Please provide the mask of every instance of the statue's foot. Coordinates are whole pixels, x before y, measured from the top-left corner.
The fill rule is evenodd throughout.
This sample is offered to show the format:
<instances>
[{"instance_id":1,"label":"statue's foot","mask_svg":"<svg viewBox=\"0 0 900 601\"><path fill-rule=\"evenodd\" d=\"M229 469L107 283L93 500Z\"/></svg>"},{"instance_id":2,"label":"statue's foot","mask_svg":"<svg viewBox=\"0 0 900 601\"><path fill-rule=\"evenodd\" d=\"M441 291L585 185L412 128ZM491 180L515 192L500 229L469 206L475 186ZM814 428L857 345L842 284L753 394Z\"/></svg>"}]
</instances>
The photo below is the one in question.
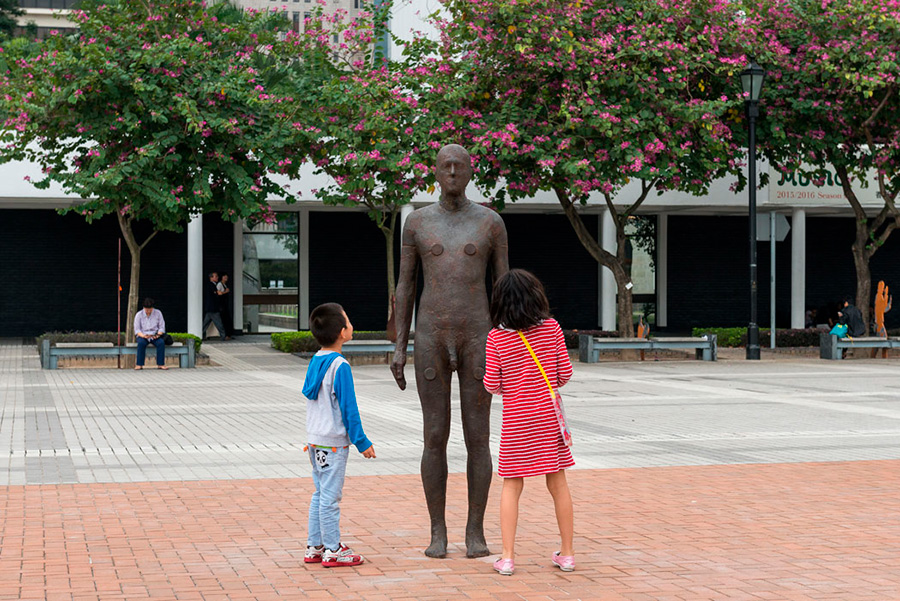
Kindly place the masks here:
<instances>
[{"instance_id":1,"label":"statue's foot","mask_svg":"<svg viewBox=\"0 0 900 601\"><path fill-rule=\"evenodd\" d=\"M447 553L447 541L446 536L442 537L438 536L433 536L432 541L428 548L424 551L426 556L434 558L445 558Z\"/></svg>"},{"instance_id":2,"label":"statue's foot","mask_svg":"<svg viewBox=\"0 0 900 601\"><path fill-rule=\"evenodd\" d=\"M484 557L490 555L490 551L482 534L478 534L476 535L468 535L466 543L467 549L466 557L473 558Z\"/></svg>"}]
</instances>

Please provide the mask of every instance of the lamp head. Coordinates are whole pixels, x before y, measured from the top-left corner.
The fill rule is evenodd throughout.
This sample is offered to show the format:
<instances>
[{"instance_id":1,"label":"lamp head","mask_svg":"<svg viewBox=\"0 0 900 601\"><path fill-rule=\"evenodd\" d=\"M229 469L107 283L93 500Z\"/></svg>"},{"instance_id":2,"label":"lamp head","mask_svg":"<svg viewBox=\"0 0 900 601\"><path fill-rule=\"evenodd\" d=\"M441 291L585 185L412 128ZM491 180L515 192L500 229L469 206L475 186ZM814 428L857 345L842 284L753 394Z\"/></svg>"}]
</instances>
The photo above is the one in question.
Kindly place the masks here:
<instances>
[{"instance_id":1,"label":"lamp head","mask_svg":"<svg viewBox=\"0 0 900 601\"><path fill-rule=\"evenodd\" d=\"M765 70L755 62L754 57L750 57L750 62L746 68L740 74L743 91L747 96L746 100L753 102L758 102L760 97L765 77Z\"/></svg>"}]
</instances>

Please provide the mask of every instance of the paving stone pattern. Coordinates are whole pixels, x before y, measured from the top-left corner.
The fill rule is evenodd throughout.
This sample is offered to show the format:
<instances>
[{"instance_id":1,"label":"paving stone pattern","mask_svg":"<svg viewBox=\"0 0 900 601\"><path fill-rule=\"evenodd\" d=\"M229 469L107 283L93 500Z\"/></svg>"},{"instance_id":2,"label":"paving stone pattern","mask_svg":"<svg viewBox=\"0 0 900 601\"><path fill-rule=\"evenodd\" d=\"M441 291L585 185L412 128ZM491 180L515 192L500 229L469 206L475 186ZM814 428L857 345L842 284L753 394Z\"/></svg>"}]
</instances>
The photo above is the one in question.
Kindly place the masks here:
<instances>
[{"instance_id":1,"label":"paving stone pattern","mask_svg":"<svg viewBox=\"0 0 900 601\"><path fill-rule=\"evenodd\" d=\"M7 339L0 345L0 600L113 599L399 599L806 600L900 599L900 372L894 360L855 360L836 364L812 360L612 363L577 365L574 380L563 390L576 438L576 467L570 474L576 509L578 571L565 575L547 564L557 540L550 499L540 479L528 480L522 504L516 576L499 577L490 570L490 559L466 560L462 543L465 514L465 455L456 396L449 454L451 474L448 505L452 552L446 561L424 558L428 520L418 474L421 449L421 415L413 381L405 393L396 388L386 366L355 367L354 372L364 425L378 452L376 461L351 457L342 522L347 541L370 559L360 568L331 570L303 565L310 468L302 451L305 402L299 393L306 362L270 350L264 338L244 337L240 342L204 344L216 366L185 370L40 370L36 348ZM489 544L499 552L499 481L496 477L485 522ZM492 448L499 444L501 403L494 399Z\"/></svg>"}]
</instances>

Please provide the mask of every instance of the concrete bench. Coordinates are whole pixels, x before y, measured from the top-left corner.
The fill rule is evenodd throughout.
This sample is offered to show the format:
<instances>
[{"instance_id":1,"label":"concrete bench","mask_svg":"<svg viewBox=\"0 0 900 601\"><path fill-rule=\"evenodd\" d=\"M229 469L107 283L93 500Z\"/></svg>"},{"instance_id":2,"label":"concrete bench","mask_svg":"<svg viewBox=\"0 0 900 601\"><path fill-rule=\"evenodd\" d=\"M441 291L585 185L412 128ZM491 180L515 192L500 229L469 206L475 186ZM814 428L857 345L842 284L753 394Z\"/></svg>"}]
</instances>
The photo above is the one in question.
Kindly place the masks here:
<instances>
[{"instance_id":1,"label":"concrete bench","mask_svg":"<svg viewBox=\"0 0 900 601\"><path fill-rule=\"evenodd\" d=\"M57 369L59 357L114 357L137 354L137 343L128 343L124 346L116 346L112 343L61 343L51 344L49 340L43 340L41 351L42 368L47 369ZM180 342L176 342L172 345L166 346L166 357L178 356L180 368L194 368L196 363L195 348L193 341L186 345ZM155 355L154 347L148 347L148 355Z\"/></svg>"},{"instance_id":2,"label":"concrete bench","mask_svg":"<svg viewBox=\"0 0 900 601\"><path fill-rule=\"evenodd\" d=\"M900 348L900 339L896 338L870 337L849 337L841 338L827 332L820 333L820 358L831 360L842 360L844 349L855 348L891 349L896 348Z\"/></svg>"},{"instance_id":3,"label":"concrete bench","mask_svg":"<svg viewBox=\"0 0 900 601\"><path fill-rule=\"evenodd\" d=\"M635 350L670 350L695 349L697 359L708 361L717 361L717 335L711 334L699 338L691 337L680 338L676 337L656 338L607 338L581 334L579 338L579 361L587 363L599 362L600 351Z\"/></svg>"}]
</instances>

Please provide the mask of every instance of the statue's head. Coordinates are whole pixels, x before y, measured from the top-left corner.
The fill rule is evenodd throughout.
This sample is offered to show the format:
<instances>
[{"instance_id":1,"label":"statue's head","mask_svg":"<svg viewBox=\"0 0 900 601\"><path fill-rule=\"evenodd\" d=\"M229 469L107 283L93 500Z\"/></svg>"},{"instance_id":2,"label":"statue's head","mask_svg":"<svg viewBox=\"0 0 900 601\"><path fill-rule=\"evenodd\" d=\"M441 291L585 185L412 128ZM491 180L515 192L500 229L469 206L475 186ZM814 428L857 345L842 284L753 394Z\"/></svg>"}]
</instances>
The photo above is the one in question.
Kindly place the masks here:
<instances>
[{"instance_id":1,"label":"statue's head","mask_svg":"<svg viewBox=\"0 0 900 601\"><path fill-rule=\"evenodd\" d=\"M442 194L460 195L464 193L467 185L471 179L473 172L470 155L464 147L456 144L450 144L443 147L438 153L436 163L436 178L441 187Z\"/></svg>"}]
</instances>

